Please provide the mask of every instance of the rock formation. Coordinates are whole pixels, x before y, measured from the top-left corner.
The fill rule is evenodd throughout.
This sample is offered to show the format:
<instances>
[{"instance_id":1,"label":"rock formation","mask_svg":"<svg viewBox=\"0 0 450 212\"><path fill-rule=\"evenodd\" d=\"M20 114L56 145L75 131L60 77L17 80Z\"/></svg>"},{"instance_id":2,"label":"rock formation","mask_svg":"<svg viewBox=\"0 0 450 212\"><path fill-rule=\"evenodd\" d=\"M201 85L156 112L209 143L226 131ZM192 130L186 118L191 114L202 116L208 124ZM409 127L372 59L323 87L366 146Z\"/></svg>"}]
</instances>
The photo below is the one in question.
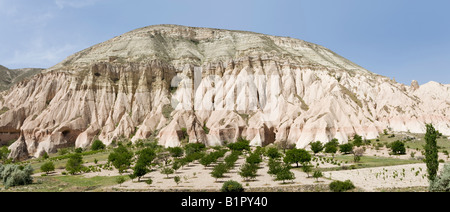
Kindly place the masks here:
<instances>
[{"instance_id":1,"label":"rock formation","mask_svg":"<svg viewBox=\"0 0 450 212\"><path fill-rule=\"evenodd\" d=\"M130 139L134 142L151 137L158 138L159 143L166 146L177 146L187 142L201 142L211 146L232 142L242 135L250 140L252 145L265 145L284 140L305 148L310 142L319 140L323 142L336 138L342 143L346 142L357 133L368 139L376 138L384 129L425 133L425 123L433 123L437 129L445 135L450 135L450 86L432 82L419 86L407 86L370 72L321 46L292 38L272 36L249 32L167 25L158 25L135 30L79 52L28 80L18 83L2 95L0 107L9 108L0 115L0 143L18 137L23 133L16 146L21 146L25 143L28 154L38 157L45 152L54 152L59 148L71 146L88 147L95 138L107 144L123 138Z\"/></svg>"}]
</instances>

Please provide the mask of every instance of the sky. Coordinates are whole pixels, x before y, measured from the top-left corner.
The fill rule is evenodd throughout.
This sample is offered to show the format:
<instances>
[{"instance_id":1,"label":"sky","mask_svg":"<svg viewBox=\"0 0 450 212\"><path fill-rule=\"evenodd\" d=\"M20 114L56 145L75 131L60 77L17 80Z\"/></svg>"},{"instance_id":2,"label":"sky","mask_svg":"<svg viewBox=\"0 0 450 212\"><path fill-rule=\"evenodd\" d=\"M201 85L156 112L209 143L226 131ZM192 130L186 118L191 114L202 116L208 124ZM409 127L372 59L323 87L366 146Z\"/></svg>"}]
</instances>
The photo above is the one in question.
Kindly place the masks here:
<instances>
[{"instance_id":1,"label":"sky","mask_svg":"<svg viewBox=\"0 0 450 212\"><path fill-rule=\"evenodd\" d=\"M0 64L9 68L48 68L60 62L67 57L79 51L127 32L145 26L161 24L175 24L188 26L250 31L272 35L292 37L321 45L333 51L372 72L395 79L399 82L409 85L413 79L422 84L433 81L450 85L450 11L450 0L286 0L166 0L162 1L142 0L0 0Z\"/></svg>"}]
</instances>

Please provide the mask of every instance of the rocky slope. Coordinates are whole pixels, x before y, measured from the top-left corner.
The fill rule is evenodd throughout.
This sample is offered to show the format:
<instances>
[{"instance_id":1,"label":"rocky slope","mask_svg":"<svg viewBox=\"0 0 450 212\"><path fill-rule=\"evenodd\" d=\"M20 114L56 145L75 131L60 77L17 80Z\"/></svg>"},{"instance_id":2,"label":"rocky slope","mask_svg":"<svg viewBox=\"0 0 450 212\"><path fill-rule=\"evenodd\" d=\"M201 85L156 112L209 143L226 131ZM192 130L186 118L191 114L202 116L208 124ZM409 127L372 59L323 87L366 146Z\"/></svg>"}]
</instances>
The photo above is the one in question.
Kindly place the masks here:
<instances>
[{"instance_id":1,"label":"rocky slope","mask_svg":"<svg viewBox=\"0 0 450 212\"><path fill-rule=\"evenodd\" d=\"M115 140L130 138L133 142L153 136L158 137L160 145L176 146L186 142L200 142L210 145L222 145L225 141L233 143L240 135L250 140L252 145L263 145L284 140L303 148L316 139L325 142L337 137L341 143L347 142L356 133L368 139L374 139L385 129L423 133L425 123L433 123L438 130L446 135L450 135L450 86L432 82L420 86L415 82L408 86L370 72L321 46L296 39L272 36L249 32L167 25L160 25L137 29L74 54L60 63L27 81L18 83L1 96L0 107L8 108L0 117L0 143L10 139L19 139L11 147L11 157L21 160L26 153L37 157L46 152L55 152L58 148L70 146L87 147L96 138L108 144Z\"/></svg>"},{"instance_id":2,"label":"rocky slope","mask_svg":"<svg viewBox=\"0 0 450 212\"><path fill-rule=\"evenodd\" d=\"M29 78L42 71L44 69L34 68L14 69L9 69L1 65L0 66L0 91L3 91L8 89L13 85L20 81L25 80Z\"/></svg>"}]
</instances>

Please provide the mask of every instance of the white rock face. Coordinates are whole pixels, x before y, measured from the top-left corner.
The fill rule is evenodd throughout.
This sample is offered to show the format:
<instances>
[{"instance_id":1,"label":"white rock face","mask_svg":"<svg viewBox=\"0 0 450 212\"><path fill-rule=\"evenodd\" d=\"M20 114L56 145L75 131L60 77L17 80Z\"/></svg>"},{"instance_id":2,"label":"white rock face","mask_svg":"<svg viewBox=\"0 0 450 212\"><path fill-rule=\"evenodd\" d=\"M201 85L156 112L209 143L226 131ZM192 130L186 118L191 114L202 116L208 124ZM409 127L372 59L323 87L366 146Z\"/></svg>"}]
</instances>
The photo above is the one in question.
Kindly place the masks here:
<instances>
[{"instance_id":1,"label":"white rock face","mask_svg":"<svg viewBox=\"0 0 450 212\"><path fill-rule=\"evenodd\" d=\"M122 138L130 138L133 142L153 136L158 138L159 143L166 146L178 146L185 142L200 142L212 146L236 141L238 137L243 136L250 140L252 145L264 145L285 140L299 147L305 147L313 141L327 142L336 137L343 144L357 134L369 139L375 138L385 129L425 133L425 123L431 123L444 135L450 136L450 86L432 82L420 86L416 83L406 86L370 72L323 47L296 39L246 32L167 25L160 25L137 29L77 53L28 81L21 82L2 94L0 105L9 109L0 116L0 139L18 138L21 131L29 154L37 157L45 152L54 152L59 148L69 146L88 147L95 138L107 144Z\"/></svg>"}]
</instances>

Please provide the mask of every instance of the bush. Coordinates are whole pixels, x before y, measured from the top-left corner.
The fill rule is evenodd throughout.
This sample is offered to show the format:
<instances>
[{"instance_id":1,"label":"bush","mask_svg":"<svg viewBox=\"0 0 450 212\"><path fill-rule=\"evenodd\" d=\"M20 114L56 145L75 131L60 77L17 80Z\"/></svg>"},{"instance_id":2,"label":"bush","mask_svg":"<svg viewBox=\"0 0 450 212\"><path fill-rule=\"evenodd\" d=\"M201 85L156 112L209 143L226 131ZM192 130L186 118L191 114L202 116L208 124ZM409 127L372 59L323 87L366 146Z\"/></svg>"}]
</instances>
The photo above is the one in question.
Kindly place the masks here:
<instances>
[{"instance_id":1,"label":"bush","mask_svg":"<svg viewBox=\"0 0 450 212\"><path fill-rule=\"evenodd\" d=\"M77 173L82 171L83 165L82 166L83 162L82 157L80 153L75 153L74 155L73 153L69 159L66 164L66 168L65 168L69 173L73 175Z\"/></svg>"},{"instance_id":2,"label":"bush","mask_svg":"<svg viewBox=\"0 0 450 212\"><path fill-rule=\"evenodd\" d=\"M55 170L55 167L53 162L47 162L43 164L40 168L42 172L46 172L46 174Z\"/></svg>"},{"instance_id":3,"label":"bush","mask_svg":"<svg viewBox=\"0 0 450 212\"><path fill-rule=\"evenodd\" d=\"M255 164L256 165L262 162L262 160L259 154L253 153L251 154L246 158L246 162L251 164Z\"/></svg>"},{"instance_id":4,"label":"bush","mask_svg":"<svg viewBox=\"0 0 450 212\"><path fill-rule=\"evenodd\" d=\"M429 190L432 192L450 192L450 164L445 164L444 167L439 176L438 176L433 180L430 182L430 186Z\"/></svg>"},{"instance_id":5,"label":"bush","mask_svg":"<svg viewBox=\"0 0 450 212\"><path fill-rule=\"evenodd\" d=\"M225 172L226 173L228 170L227 165L223 163L220 163L218 164L214 167L212 173L211 171L211 176L215 178L217 182L218 177L219 178L222 178Z\"/></svg>"},{"instance_id":6,"label":"bush","mask_svg":"<svg viewBox=\"0 0 450 212\"><path fill-rule=\"evenodd\" d=\"M343 182L341 181L334 181L331 183L329 185L330 190L334 192L342 192L354 189L355 187L351 181L349 180L347 180Z\"/></svg>"},{"instance_id":7,"label":"bush","mask_svg":"<svg viewBox=\"0 0 450 212\"><path fill-rule=\"evenodd\" d=\"M281 154L278 150L277 148L273 147L272 147L268 149L266 153L266 154L269 158L274 159L281 158L282 155Z\"/></svg>"},{"instance_id":8,"label":"bush","mask_svg":"<svg viewBox=\"0 0 450 212\"><path fill-rule=\"evenodd\" d=\"M171 156L176 158L181 157L183 156L184 152L184 150L180 147L171 147L169 148L168 149L169 153L170 151Z\"/></svg>"},{"instance_id":9,"label":"bush","mask_svg":"<svg viewBox=\"0 0 450 212\"><path fill-rule=\"evenodd\" d=\"M104 145L103 142L99 140L96 140L92 143L91 150L95 151L98 150L105 149L106 145L105 147L105 143Z\"/></svg>"},{"instance_id":10,"label":"bush","mask_svg":"<svg viewBox=\"0 0 450 212\"><path fill-rule=\"evenodd\" d=\"M311 150L312 150L314 154L316 154L323 150L324 148L323 144L319 141L315 141L317 142L313 142L309 145L311 146Z\"/></svg>"},{"instance_id":11,"label":"bush","mask_svg":"<svg viewBox=\"0 0 450 212\"><path fill-rule=\"evenodd\" d=\"M32 182L32 178L31 176L33 172L33 168L29 165L25 166L25 167L12 164L4 165L0 164L0 178L6 189L7 188L15 186L31 184Z\"/></svg>"},{"instance_id":12,"label":"bush","mask_svg":"<svg viewBox=\"0 0 450 212\"><path fill-rule=\"evenodd\" d=\"M337 139L332 139L332 140L324 145L324 149L325 153L336 153L337 151L337 147L338 149L339 144Z\"/></svg>"},{"instance_id":13,"label":"bush","mask_svg":"<svg viewBox=\"0 0 450 212\"><path fill-rule=\"evenodd\" d=\"M228 144L228 148L233 151L241 151L245 150L250 151L250 144L249 146L250 141L245 139L246 138L239 137L237 141L238 142Z\"/></svg>"},{"instance_id":14,"label":"bush","mask_svg":"<svg viewBox=\"0 0 450 212\"><path fill-rule=\"evenodd\" d=\"M285 165L285 166L280 167L276 174L276 181L283 181L284 184L285 182L285 180L293 180L295 179L295 175L294 173L290 171L290 167L289 165Z\"/></svg>"},{"instance_id":15,"label":"bush","mask_svg":"<svg viewBox=\"0 0 450 212\"><path fill-rule=\"evenodd\" d=\"M345 154L350 154L353 148L353 144L349 143L345 144L339 145L340 152L344 153Z\"/></svg>"},{"instance_id":16,"label":"bush","mask_svg":"<svg viewBox=\"0 0 450 212\"><path fill-rule=\"evenodd\" d=\"M235 181L231 180L224 183L221 189L221 192L244 192L244 190L243 186L239 183Z\"/></svg>"},{"instance_id":17,"label":"bush","mask_svg":"<svg viewBox=\"0 0 450 212\"><path fill-rule=\"evenodd\" d=\"M406 150L405 145L403 142L399 141L396 141L391 143L390 147L394 155L402 155L406 154Z\"/></svg>"},{"instance_id":18,"label":"bush","mask_svg":"<svg viewBox=\"0 0 450 212\"><path fill-rule=\"evenodd\" d=\"M257 170L258 168L256 164L244 163L246 164L242 165L239 171L239 175L245 179L247 180L256 178L257 174Z\"/></svg>"}]
</instances>

